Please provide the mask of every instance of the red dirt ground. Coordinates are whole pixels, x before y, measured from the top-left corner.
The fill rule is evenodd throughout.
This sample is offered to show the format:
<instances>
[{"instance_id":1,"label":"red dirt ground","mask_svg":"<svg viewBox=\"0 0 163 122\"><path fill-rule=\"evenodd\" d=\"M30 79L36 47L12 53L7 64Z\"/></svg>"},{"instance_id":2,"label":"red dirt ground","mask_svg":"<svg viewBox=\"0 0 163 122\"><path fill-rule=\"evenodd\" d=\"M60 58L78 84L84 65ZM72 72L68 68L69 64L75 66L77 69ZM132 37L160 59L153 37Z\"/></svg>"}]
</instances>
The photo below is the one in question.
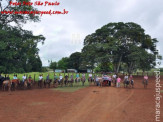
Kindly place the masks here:
<instances>
[{"instance_id":1,"label":"red dirt ground","mask_svg":"<svg viewBox=\"0 0 163 122\"><path fill-rule=\"evenodd\" d=\"M135 89L129 89L110 87L105 87L101 88L94 86L84 88L72 93L66 93L52 90L48 89L37 89L20 91L8 92L0 92L0 122L155 122L155 96L154 98L155 92L155 77L151 78L147 89L144 89L140 78L135 78ZM161 114L163 111L163 97L161 100ZM163 120L163 115L161 115L161 120ZM163 82L160 83L163 85Z\"/></svg>"}]
</instances>

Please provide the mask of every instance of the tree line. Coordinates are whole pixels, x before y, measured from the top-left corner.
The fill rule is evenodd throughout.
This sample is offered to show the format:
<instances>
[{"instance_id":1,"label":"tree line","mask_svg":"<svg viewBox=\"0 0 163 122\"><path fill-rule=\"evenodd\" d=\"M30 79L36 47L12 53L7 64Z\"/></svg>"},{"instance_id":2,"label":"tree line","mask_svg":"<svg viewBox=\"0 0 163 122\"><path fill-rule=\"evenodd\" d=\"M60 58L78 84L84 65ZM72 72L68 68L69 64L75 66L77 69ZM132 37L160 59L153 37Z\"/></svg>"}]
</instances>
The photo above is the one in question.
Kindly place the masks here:
<instances>
[{"instance_id":1,"label":"tree line","mask_svg":"<svg viewBox=\"0 0 163 122\"><path fill-rule=\"evenodd\" d=\"M135 23L131 22L126 23L120 22L116 23L109 23L98 29L93 33L86 36L84 40L84 46L81 52L72 53L70 57L68 57L62 58L60 61L56 62L51 62L50 67L51 68L56 69L54 68L64 69L73 68L79 70L84 69L88 69L88 68L93 70L99 72L103 71L106 72L110 71L118 73L120 71L124 71L130 73L132 73L138 69L144 71L142 72L147 71L156 66L156 56L160 58L158 59L162 59L162 58L158 53L156 46L158 42L157 38L152 38L150 35L146 34L144 29L139 25Z\"/></svg>"},{"instance_id":2,"label":"tree line","mask_svg":"<svg viewBox=\"0 0 163 122\"><path fill-rule=\"evenodd\" d=\"M42 63L40 58L38 54L39 50L37 47L38 42L39 43L44 43L45 37L42 35L33 35L32 31L28 31L23 29L23 24L27 23L29 21L36 22L40 21L39 15L21 14L1 14L0 12L0 73L11 73L16 72L18 73L36 71L41 71L42 69ZM0 1L0 7L1 11L24 11L26 10L33 11L37 9L31 6L10 6L10 1L5 0L1 0L3 1ZM23 0L19 0L19 2L23 3ZM26 2L30 2L30 0L26 0Z\"/></svg>"}]
</instances>

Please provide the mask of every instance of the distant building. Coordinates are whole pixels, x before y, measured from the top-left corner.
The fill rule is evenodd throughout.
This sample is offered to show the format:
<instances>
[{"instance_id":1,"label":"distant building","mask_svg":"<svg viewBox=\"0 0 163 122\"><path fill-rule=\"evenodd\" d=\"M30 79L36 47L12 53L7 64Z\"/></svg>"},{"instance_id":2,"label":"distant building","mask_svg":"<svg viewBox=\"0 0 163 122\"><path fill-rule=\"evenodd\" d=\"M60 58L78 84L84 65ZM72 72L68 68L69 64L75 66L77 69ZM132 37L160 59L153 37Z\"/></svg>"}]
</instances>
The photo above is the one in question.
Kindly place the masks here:
<instances>
[{"instance_id":1,"label":"distant building","mask_svg":"<svg viewBox=\"0 0 163 122\"><path fill-rule=\"evenodd\" d=\"M65 71L66 70L59 69L55 69L54 72L59 73L64 73Z\"/></svg>"},{"instance_id":2,"label":"distant building","mask_svg":"<svg viewBox=\"0 0 163 122\"><path fill-rule=\"evenodd\" d=\"M67 72L77 73L77 70L75 69L67 69Z\"/></svg>"},{"instance_id":3,"label":"distant building","mask_svg":"<svg viewBox=\"0 0 163 122\"><path fill-rule=\"evenodd\" d=\"M87 73L92 73L92 70L91 69L87 69Z\"/></svg>"}]
</instances>

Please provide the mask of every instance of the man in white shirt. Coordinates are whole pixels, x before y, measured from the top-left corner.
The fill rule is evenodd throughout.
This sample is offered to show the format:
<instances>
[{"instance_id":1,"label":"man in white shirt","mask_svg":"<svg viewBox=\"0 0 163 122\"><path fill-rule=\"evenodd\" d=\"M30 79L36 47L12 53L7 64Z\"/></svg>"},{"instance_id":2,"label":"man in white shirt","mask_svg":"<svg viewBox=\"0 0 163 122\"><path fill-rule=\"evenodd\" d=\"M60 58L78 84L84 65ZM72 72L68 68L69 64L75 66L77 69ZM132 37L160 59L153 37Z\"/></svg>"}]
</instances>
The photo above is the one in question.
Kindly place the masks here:
<instances>
[{"instance_id":1,"label":"man in white shirt","mask_svg":"<svg viewBox=\"0 0 163 122\"><path fill-rule=\"evenodd\" d=\"M43 76L41 74L39 77L39 80L43 80Z\"/></svg>"},{"instance_id":2,"label":"man in white shirt","mask_svg":"<svg viewBox=\"0 0 163 122\"><path fill-rule=\"evenodd\" d=\"M26 79L25 73L24 76L22 77L23 83Z\"/></svg>"},{"instance_id":3,"label":"man in white shirt","mask_svg":"<svg viewBox=\"0 0 163 122\"><path fill-rule=\"evenodd\" d=\"M62 74L61 76L60 74L59 79L62 80L63 78Z\"/></svg>"},{"instance_id":4,"label":"man in white shirt","mask_svg":"<svg viewBox=\"0 0 163 122\"><path fill-rule=\"evenodd\" d=\"M42 88L42 86L43 76L41 75L39 76L38 87L41 88Z\"/></svg>"},{"instance_id":5,"label":"man in white shirt","mask_svg":"<svg viewBox=\"0 0 163 122\"><path fill-rule=\"evenodd\" d=\"M92 74L88 74L90 75L88 76L92 78Z\"/></svg>"},{"instance_id":6,"label":"man in white shirt","mask_svg":"<svg viewBox=\"0 0 163 122\"><path fill-rule=\"evenodd\" d=\"M129 78L127 74L124 76L124 88L128 86L129 84Z\"/></svg>"},{"instance_id":7,"label":"man in white shirt","mask_svg":"<svg viewBox=\"0 0 163 122\"><path fill-rule=\"evenodd\" d=\"M93 81L91 72L89 75L89 80L90 78L91 82Z\"/></svg>"}]
</instances>

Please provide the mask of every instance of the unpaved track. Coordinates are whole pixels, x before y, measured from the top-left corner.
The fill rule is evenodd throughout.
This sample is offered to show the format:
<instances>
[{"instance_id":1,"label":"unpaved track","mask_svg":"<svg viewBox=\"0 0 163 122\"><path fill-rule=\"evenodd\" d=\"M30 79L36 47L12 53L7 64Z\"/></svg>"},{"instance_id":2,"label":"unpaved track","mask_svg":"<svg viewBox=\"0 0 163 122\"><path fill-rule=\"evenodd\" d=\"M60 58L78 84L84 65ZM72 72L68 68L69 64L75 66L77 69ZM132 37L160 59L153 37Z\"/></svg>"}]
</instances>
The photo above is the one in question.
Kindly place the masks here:
<instances>
[{"instance_id":1,"label":"unpaved track","mask_svg":"<svg viewBox=\"0 0 163 122\"><path fill-rule=\"evenodd\" d=\"M51 90L47 89L37 89L22 91L17 91L9 93L7 92L0 92L0 122L155 122L155 102L154 97L155 91L154 82L154 78L150 80L150 83L147 89L144 89L139 78L135 78L136 85L134 89L129 89L110 87L104 87L102 88L93 86L86 88L80 90L73 93L65 93ZM161 106L163 106L163 101L161 99ZM161 114L161 120L163 120L163 116ZM161 113L163 111L162 107L161 107Z\"/></svg>"}]
</instances>

